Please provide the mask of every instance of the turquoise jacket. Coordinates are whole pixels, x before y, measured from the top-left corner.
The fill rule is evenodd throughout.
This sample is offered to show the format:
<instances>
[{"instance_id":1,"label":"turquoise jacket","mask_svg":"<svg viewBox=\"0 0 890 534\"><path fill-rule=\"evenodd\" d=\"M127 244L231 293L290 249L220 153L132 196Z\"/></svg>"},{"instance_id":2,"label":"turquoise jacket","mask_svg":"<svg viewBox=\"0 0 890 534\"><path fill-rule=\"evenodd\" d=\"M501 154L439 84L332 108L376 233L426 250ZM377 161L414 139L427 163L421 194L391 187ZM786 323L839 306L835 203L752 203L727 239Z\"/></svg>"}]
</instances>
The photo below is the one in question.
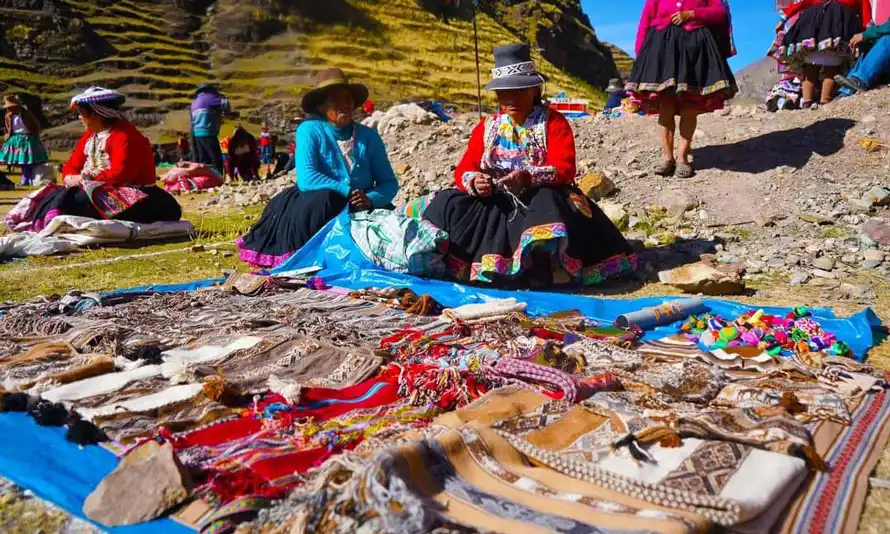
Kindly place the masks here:
<instances>
[{"instance_id":1,"label":"turquoise jacket","mask_svg":"<svg viewBox=\"0 0 890 534\"><path fill-rule=\"evenodd\" d=\"M301 124L296 131L295 163L298 187L300 191L334 190L346 198L354 188L365 192L375 208L381 208L391 203L400 188L387 155L385 146L377 131L357 123L344 129L334 127L325 119L309 119ZM355 128L354 167L350 173L336 140L348 140Z\"/></svg>"},{"instance_id":2,"label":"turquoise jacket","mask_svg":"<svg viewBox=\"0 0 890 534\"><path fill-rule=\"evenodd\" d=\"M876 41L881 38L885 36L890 35L890 20L881 25L873 25L866 29L863 33L863 40L870 42Z\"/></svg>"}]
</instances>

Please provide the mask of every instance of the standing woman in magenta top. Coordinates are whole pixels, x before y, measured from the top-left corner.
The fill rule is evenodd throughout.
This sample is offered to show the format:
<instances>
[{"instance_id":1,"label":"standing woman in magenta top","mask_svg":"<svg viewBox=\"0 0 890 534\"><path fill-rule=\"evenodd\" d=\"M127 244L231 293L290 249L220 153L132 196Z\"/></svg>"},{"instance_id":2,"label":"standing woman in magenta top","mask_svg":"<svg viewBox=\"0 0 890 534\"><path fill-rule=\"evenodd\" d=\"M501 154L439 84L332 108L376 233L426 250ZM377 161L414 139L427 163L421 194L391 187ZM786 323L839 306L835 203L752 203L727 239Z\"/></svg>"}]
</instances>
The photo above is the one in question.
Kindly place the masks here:
<instances>
[{"instance_id":1,"label":"standing woman in magenta top","mask_svg":"<svg viewBox=\"0 0 890 534\"><path fill-rule=\"evenodd\" d=\"M662 151L662 161L655 171L658 175L686 178L695 175L690 160L693 135L696 129L698 114L721 109L725 101L732 98L737 91L737 85L727 61L735 52L732 42L731 20L727 0L647 0L641 16L636 42L637 59L626 87L647 114L658 114ZM680 116L679 158L675 158L674 145L676 126L675 116Z\"/></svg>"},{"instance_id":2,"label":"standing woman in magenta top","mask_svg":"<svg viewBox=\"0 0 890 534\"><path fill-rule=\"evenodd\" d=\"M801 76L803 81L801 107L805 109L815 107L816 88L822 76L820 104L826 104L834 98L836 89L835 76L840 74L842 67L854 56L849 43L853 36L863 31L872 20L870 0L803 0L782 10L782 19L776 27L776 33L781 32L789 19L794 19L784 35L770 48L769 55Z\"/></svg>"}]
</instances>

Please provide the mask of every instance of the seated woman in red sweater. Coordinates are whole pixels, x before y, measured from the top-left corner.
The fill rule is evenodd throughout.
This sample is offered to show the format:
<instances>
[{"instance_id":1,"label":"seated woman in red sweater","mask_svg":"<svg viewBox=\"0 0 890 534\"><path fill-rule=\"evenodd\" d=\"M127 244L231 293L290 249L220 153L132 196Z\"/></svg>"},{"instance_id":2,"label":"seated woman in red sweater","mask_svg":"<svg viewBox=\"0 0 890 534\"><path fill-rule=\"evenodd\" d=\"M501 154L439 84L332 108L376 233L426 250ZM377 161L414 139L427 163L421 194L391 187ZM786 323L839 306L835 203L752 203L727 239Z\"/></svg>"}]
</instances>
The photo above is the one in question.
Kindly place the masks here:
<instances>
[{"instance_id":1,"label":"seated woman in red sweater","mask_svg":"<svg viewBox=\"0 0 890 534\"><path fill-rule=\"evenodd\" d=\"M435 194L422 216L450 234L448 264L453 276L462 281L538 287L569 283L595 284L613 276L634 271L637 259L621 233L594 203L573 186L576 170L574 137L568 121L559 113L548 110L541 102L541 87L545 80L536 70L528 45L508 45L495 50L494 81L485 88L496 91L501 110L496 116L483 119L473 131L467 152L455 172L456 188Z\"/></svg>"},{"instance_id":2,"label":"seated woman in red sweater","mask_svg":"<svg viewBox=\"0 0 890 534\"><path fill-rule=\"evenodd\" d=\"M115 219L143 223L163 221L178 221L181 217L181 209L177 202L168 192L156 186L156 175L151 143L119 111L126 97L116 91L94 86L71 100L71 108L77 110L81 122L86 130L62 170L64 186L51 184L24 199L7 217L8 227L15 230L41 230L57 215L70 215L101 219Z\"/></svg>"}]
</instances>

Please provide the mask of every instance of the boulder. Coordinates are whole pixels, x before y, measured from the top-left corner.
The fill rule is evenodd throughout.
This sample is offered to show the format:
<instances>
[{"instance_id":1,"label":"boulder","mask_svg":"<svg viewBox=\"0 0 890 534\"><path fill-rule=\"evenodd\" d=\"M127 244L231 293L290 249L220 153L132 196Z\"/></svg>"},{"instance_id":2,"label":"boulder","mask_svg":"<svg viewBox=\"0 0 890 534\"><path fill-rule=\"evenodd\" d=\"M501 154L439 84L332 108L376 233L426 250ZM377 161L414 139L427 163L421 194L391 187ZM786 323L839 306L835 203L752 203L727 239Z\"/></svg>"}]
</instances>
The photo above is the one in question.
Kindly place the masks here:
<instances>
[{"instance_id":1,"label":"boulder","mask_svg":"<svg viewBox=\"0 0 890 534\"><path fill-rule=\"evenodd\" d=\"M611 195L616 191L616 186L603 172L594 171L586 174L579 180L578 185L582 192L589 198L595 201L598 201Z\"/></svg>"},{"instance_id":2,"label":"boulder","mask_svg":"<svg viewBox=\"0 0 890 534\"><path fill-rule=\"evenodd\" d=\"M188 498L193 486L190 476L178 460L172 446L150 441L126 455L115 470L111 472L87 498L83 510L86 516L97 522L110 527L131 525L156 519L175 506L180 504Z\"/></svg>"},{"instance_id":3,"label":"boulder","mask_svg":"<svg viewBox=\"0 0 890 534\"><path fill-rule=\"evenodd\" d=\"M734 295L745 291L745 285L738 275L720 271L702 262L700 262L665 271L661 271L658 275L661 282L677 288L687 293L711 295Z\"/></svg>"},{"instance_id":4,"label":"boulder","mask_svg":"<svg viewBox=\"0 0 890 534\"><path fill-rule=\"evenodd\" d=\"M874 242L885 246L890 245L890 225L882 219L872 218L865 222L860 232Z\"/></svg>"},{"instance_id":5,"label":"boulder","mask_svg":"<svg viewBox=\"0 0 890 534\"><path fill-rule=\"evenodd\" d=\"M890 205L890 189L883 187L877 186L868 191L864 196L863 200L875 206L883 206Z\"/></svg>"},{"instance_id":6,"label":"boulder","mask_svg":"<svg viewBox=\"0 0 890 534\"><path fill-rule=\"evenodd\" d=\"M671 215L681 215L685 212L695 207L697 203L690 195L682 191L676 190L667 190L658 199L660 205L664 207Z\"/></svg>"},{"instance_id":7,"label":"boulder","mask_svg":"<svg viewBox=\"0 0 890 534\"><path fill-rule=\"evenodd\" d=\"M598 206L603 212L619 229L623 229L627 227L628 219L629 217L627 212L622 205L614 202L598 202Z\"/></svg>"}]
</instances>

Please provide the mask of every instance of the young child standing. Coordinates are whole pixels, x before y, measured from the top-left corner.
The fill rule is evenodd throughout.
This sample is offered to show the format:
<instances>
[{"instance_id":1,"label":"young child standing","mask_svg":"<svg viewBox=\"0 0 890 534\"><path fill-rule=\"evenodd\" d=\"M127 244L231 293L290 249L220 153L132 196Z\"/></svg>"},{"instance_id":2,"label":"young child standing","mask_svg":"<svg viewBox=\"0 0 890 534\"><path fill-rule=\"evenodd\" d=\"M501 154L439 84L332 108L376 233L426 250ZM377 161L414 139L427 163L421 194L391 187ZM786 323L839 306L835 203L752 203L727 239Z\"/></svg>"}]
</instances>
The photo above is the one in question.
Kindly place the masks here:
<instances>
[{"instance_id":1,"label":"young child standing","mask_svg":"<svg viewBox=\"0 0 890 534\"><path fill-rule=\"evenodd\" d=\"M5 132L4 141L0 150L0 162L22 167L22 185L31 185L34 180L34 166L48 161L47 151L39 138L41 128L38 119L32 112L24 108L18 97L12 95L3 97L3 108L5 112Z\"/></svg>"},{"instance_id":2,"label":"young child standing","mask_svg":"<svg viewBox=\"0 0 890 534\"><path fill-rule=\"evenodd\" d=\"M267 127L263 126L261 129L260 143L261 157L261 163L264 165L272 165L274 154L274 140Z\"/></svg>"}]
</instances>

